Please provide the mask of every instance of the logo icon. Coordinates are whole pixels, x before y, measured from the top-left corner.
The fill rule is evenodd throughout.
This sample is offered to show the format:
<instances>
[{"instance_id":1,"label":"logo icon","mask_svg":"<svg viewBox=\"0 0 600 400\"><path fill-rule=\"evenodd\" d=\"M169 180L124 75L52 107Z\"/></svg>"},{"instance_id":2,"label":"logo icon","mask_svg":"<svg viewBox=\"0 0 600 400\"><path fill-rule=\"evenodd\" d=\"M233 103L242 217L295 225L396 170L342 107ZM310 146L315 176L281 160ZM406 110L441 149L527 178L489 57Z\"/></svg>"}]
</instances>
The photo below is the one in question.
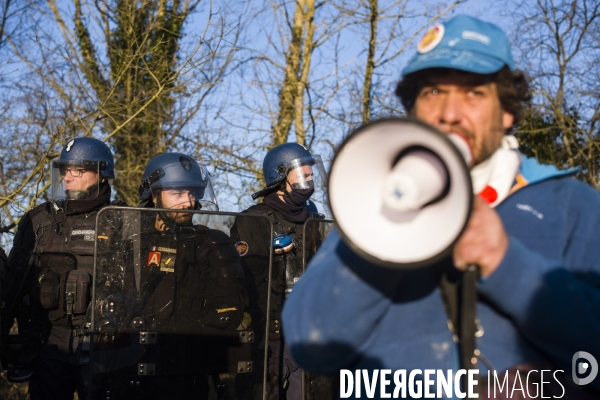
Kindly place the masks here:
<instances>
[{"instance_id":1,"label":"logo icon","mask_svg":"<svg viewBox=\"0 0 600 400\"><path fill-rule=\"evenodd\" d=\"M572 375L574 383L578 385L586 385L592 382L596 377L598 373L598 364L595 358L591 354L584 351L579 351L573 355L572 362ZM586 375L584 374L588 374L587 377L581 378L578 376Z\"/></svg>"},{"instance_id":2,"label":"logo icon","mask_svg":"<svg viewBox=\"0 0 600 400\"><path fill-rule=\"evenodd\" d=\"M243 241L239 241L241 242L238 242L234 245L240 256L244 256L248 253L249 249L247 242Z\"/></svg>"},{"instance_id":3,"label":"logo icon","mask_svg":"<svg viewBox=\"0 0 600 400\"><path fill-rule=\"evenodd\" d=\"M432 27L427 31L421 39L417 47L418 53L423 54L428 52L434 49L441 41L443 37L445 32L445 27L440 24Z\"/></svg>"},{"instance_id":4,"label":"logo icon","mask_svg":"<svg viewBox=\"0 0 600 400\"><path fill-rule=\"evenodd\" d=\"M189 172L192 168L192 166L191 161L187 158L182 156L181 158L180 156L180 163L181 163L184 170Z\"/></svg>"},{"instance_id":5,"label":"logo icon","mask_svg":"<svg viewBox=\"0 0 600 400\"><path fill-rule=\"evenodd\" d=\"M68 152L72 149L71 148L75 142L75 139L72 139L72 140L68 142L66 149L66 152Z\"/></svg>"}]
</instances>

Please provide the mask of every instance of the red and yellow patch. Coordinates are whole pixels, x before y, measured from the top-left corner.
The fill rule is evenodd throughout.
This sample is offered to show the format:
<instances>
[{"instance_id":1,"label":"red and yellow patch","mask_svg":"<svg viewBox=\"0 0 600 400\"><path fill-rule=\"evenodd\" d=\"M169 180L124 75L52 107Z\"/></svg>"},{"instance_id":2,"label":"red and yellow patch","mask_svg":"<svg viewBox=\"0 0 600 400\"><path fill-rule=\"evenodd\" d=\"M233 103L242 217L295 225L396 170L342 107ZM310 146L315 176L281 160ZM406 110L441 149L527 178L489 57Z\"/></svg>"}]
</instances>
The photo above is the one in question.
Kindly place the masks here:
<instances>
[{"instance_id":1,"label":"red and yellow patch","mask_svg":"<svg viewBox=\"0 0 600 400\"><path fill-rule=\"evenodd\" d=\"M443 25L439 24L432 27L427 31L421 39L416 50L420 53L426 53L430 51L438 45L441 41L444 35L445 29Z\"/></svg>"}]
</instances>

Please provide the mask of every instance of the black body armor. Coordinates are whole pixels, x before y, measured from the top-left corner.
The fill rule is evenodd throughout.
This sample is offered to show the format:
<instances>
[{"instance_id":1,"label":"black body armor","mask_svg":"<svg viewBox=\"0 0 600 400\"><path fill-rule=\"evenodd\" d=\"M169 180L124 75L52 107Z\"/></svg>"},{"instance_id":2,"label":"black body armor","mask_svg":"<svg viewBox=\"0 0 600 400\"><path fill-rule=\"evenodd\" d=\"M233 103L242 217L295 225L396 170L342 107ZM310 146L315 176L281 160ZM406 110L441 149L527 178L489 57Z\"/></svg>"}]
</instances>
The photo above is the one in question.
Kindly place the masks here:
<instances>
[{"instance_id":1,"label":"black body armor","mask_svg":"<svg viewBox=\"0 0 600 400\"><path fill-rule=\"evenodd\" d=\"M113 273L96 271L96 297L94 311L94 333L99 332L95 345L103 349L94 352L92 366L93 398L134 399L161 398L192 398L205 399L208 392L207 375L242 373L252 371L251 347L253 341L241 339L253 336L253 332L244 329L243 318L248 303L239 255L226 233L203 225L175 226L162 232L156 229L157 218L162 218L162 211L147 210L108 210L100 213L99 226L112 225L105 219L119 212L122 219L127 221L119 236L132 243L122 243L125 267L121 286L115 286L110 279L107 285L97 278ZM97 263L112 265L114 246L110 246L107 252L97 252ZM240 370L241 365L249 364L248 370ZM220 221L220 216L211 216L214 221Z\"/></svg>"},{"instance_id":2,"label":"black body armor","mask_svg":"<svg viewBox=\"0 0 600 400\"><path fill-rule=\"evenodd\" d=\"M33 266L37 267L31 294L33 306L38 302L45 311L44 319L54 325L66 326L72 328L83 328L85 321L85 315L90 299L90 291L93 269L93 260L97 210L83 214L75 214L65 217L64 210L54 203L47 203L39 207L45 208L40 212L32 211L32 223L36 233L36 242L33 254Z\"/></svg>"},{"instance_id":3,"label":"black body armor","mask_svg":"<svg viewBox=\"0 0 600 400\"><path fill-rule=\"evenodd\" d=\"M212 327L236 330L241 321L247 301L243 287L243 274L239 260L239 255L225 233L202 226L178 228L174 231L145 233L142 237L146 247L141 259L147 255L147 276L142 278L142 297L147 293L151 296L145 302L143 313L153 318L153 329L186 330L186 327L196 331L199 327ZM161 259L152 259L156 253L161 253Z\"/></svg>"}]
</instances>

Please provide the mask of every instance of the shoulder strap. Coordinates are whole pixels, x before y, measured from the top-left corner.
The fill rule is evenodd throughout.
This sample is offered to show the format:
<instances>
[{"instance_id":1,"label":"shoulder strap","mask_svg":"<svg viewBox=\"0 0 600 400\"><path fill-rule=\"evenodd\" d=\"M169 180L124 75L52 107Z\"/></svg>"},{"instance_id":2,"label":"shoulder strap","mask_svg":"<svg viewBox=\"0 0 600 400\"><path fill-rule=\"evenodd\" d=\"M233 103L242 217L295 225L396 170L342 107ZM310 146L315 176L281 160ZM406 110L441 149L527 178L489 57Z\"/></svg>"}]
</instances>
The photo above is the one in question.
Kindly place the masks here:
<instances>
[{"instance_id":1,"label":"shoulder strap","mask_svg":"<svg viewBox=\"0 0 600 400\"><path fill-rule=\"evenodd\" d=\"M43 213L47 215L51 214L53 211L52 203L50 202L46 202L35 207L29 211L26 215L27 216L33 221L31 222L39 222L39 217L42 217L41 213Z\"/></svg>"},{"instance_id":2,"label":"shoulder strap","mask_svg":"<svg viewBox=\"0 0 600 400\"><path fill-rule=\"evenodd\" d=\"M263 214L267 215L273 224L275 229L276 233L280 233L284 231L285 224L284 226L282 222L285 219L275 210L271 207L264 203L259 203L248 208L245 212L254 212Z\"/></svg>"},{"instance_id":3,"label":"shoulder strap","mask_svg":"<svg viewBox=\"0 0 600 400\"><path fill-rule=\"evenodd\" d=\"M43 232L50 228L55 222L54 214L56 211L53 206L53 202L47 202L36 207L29 211L28 216L30 218L35 237L35 243L32 252L32 256L42 251L44 246L40 246L39 241Z\"/></svg>"}]
</instances>

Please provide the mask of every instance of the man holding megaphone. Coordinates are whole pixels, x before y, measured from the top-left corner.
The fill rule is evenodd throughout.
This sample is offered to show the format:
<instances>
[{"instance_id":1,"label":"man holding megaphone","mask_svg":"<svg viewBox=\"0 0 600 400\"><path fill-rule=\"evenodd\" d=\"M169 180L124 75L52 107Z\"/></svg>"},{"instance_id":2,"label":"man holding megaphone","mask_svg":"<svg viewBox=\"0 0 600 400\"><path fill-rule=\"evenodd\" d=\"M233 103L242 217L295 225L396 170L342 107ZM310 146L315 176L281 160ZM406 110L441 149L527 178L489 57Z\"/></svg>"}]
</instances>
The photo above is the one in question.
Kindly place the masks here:
<instances>
[{"instance_id":1,"label":"man holding megaphone","mask_svg":"<svg viewBox=\"0 0 600 400\"><path fill-rule=\"evenodd\" d=\"M345 141L333 162L329 178L329 195L338 230L330 234L287 300L283 315L284 328L294 359L308 371L340 375L341 398L431 397L527 398L546 397L590 399L599 394L598 363L586 362L587 376L578 376L585 368L576 368L578 353L600 360L600 246L595 245L600 235L600 197L596 191L572 177L576 170L559 170L518 154L516 138L508 133L521 120L525 102L529 100L527 79L515 66L506 34L497 26L471 17L459 16L431 28L421 40L395 91L412 119L378 121L360 128ZM479 276L470 293L468 277L476 264ZM365 182L363 197L345 183ZM361 220L349 216L361 209Z\"/></svg>"}]
</instances>

